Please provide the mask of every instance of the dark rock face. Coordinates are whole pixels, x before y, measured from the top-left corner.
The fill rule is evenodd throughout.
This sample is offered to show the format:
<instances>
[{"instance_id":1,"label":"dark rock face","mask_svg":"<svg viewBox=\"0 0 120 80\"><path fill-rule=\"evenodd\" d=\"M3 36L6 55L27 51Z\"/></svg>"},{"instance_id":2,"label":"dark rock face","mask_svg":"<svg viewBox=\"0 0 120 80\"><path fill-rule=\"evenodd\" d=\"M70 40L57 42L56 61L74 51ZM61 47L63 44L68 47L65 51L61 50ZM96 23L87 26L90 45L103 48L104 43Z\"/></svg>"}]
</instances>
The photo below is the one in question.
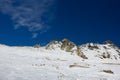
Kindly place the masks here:
<instances>
[{"instance_id":1,"label":"dark rock face","mask_svg":"<svg viewBox=\"0 0 120 80\"><path fill-rule=\"evenodd\" d=\"M61 49L66 51L67 52L72 52L72 49L77 46L72 42L67 39L63 39L62 42Z\"/></svg>"},{"instance_id":2,"label":"dark rock face","mask_svg":"<svg viewBox=\"0 0 120 80\"><path fill-rule=\"evenodd\" d=\"M102 53L100 56L101 59L110 58L111 58L111 56L108 52L106 53Z\"/></svg>"},{"instance_id":3,"label":"dark rock face","mask_svg":"<svg viewBox=\"0 0 120 80\"><path fill-rule=\"evenodd\" d=\"M103 43L104 44L114 44L112 41L108 40Z\"/></svg>"},{"instance_id":4,"label":"dark rock face","mask_svg":"<svg viewBox=\"0 0 120 80\"><path fill-rule=\"evenodd\" d=\"M88 59L88 57L86 57L79 47L77 47L76 54L79 56L84 59Z\"/></svg>"},{"instance_id":5,"label":"dark rock face","mask_svg":"<svg viewBox=\"0 0 120 80\"><path fill-rule=\"evenodd\" d=\"M88 45L88 49L92 50L96 49L100 49L99 48L96 44L91 44L93 45L89 44Z\"/></svg>"},{"instance_id":6,"label":"dark rock face","mask_svg":"<svg viewBox=\"0 0 120 80\"><path fill-rule=\"evenodd\" d=\"M112 41L108 40L106 41L102 44L107 44L111 47L116 48L117 47L118 48Z\"/></svg>"}]
</instances>

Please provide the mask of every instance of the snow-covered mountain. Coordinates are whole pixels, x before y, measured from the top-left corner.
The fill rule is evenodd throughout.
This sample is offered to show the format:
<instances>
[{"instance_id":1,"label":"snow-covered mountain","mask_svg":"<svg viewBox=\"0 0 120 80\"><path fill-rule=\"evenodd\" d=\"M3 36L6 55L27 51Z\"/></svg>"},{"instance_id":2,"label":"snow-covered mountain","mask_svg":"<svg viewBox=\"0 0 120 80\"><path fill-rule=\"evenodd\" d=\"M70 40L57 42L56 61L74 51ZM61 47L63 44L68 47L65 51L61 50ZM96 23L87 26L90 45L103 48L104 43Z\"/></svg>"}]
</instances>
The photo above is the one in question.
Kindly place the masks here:
<instances>
[{"instance_id":1,"label":"snow-covered mountain","mask_svg":"<svg viewBox=\"0 0 120 80\"><path fill-rule=\"evenodd\" d=\"M0 45L0 80L120 80L120 50L113 42L109 41L104 42L103 44L93 43L89 43L78 46L74 43L67 39L63 39L62 41L53 41L51 42L47 45L43 47L36 45L32 47L28 47L26 46L22 47L18 46L12 46Z\"/></svg>"},{"instance_id":2,"label":"snow-covered mountain","mask_svg":"<svg viewBox=\"0 0 120 80\"><path fill-rule=\"evenodd\" d=\"M120 50L114 43L110 41L106 41L102 44L94 43L89 43L78 46L74 43L66 39L61 40L63 41L53 41L49 43L46 47L47 50L58 50L56 49L62 50L66 52L68 52L72 54L73 56L74 54L79 56L84 59L94 58L107 59L120 59Z\"/></svg>"}]
</instances>

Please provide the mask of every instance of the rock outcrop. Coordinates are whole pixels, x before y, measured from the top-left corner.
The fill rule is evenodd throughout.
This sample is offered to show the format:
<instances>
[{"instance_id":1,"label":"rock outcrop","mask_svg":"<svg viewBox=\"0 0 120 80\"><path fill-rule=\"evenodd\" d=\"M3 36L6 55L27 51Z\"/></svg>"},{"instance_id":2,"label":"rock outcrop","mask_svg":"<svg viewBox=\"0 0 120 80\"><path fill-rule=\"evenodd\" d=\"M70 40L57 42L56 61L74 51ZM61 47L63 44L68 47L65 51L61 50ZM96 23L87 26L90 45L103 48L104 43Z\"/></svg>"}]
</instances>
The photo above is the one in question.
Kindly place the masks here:
<instances>
[{"instance_id":1,"label":"rock outcrop","mask_svg":"<svg viewBox=\"0 0 120 80\"><path fill-rule=\"evenodd\" d=\"M67 39L64 39L60 42L62 43L61 48L61 49L66 51L67 52L73 52L76 48L77 50L77 48L76 44Z\"/></svg>"}]
</instances>

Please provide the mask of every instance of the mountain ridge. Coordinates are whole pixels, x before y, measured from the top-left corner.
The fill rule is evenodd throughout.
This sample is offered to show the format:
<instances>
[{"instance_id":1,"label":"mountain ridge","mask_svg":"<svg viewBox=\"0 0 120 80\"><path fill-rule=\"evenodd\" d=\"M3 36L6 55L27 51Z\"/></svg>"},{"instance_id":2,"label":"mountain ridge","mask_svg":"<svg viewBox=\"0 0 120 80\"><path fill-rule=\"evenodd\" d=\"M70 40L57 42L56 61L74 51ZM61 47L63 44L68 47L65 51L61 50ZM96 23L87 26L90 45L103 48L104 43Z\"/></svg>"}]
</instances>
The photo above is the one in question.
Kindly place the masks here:
<instances>
[{"instance_id":1,"label":"mountain ridge","mask_svg":"<svg viewBox=\"0 0 120 80\"><path fill-rule=\"evenodd\" d=\"M111 58L112 60L111 56L115 56L114 57L114 59L120 59L120 49L111 41L110 40L106 41L102 44L96 43L89 43L77 46L76 44L67 39L63 39L62 41L53 41L47 44L46 49L52 49L61 48L59 49L63 50L67 52L71 52L71 54L76 53L76 54L84 59L88 59L88 57L84 55L85 51L83 51L83 47L84 49L87 48L90 52L92 50L98 53L102 52L101 53L100 55L99 53L99 56L101 59L106 58ZM113 55L112 54L112 52L108 51L112 49L114 52L114 53L118 53ZM100 49L101 49L105 50L101 52ZM118 56L119 56L119 57L115 57Z\"/></svg>"},{"instance_id":2,"label":"mountain ridge","mask_svg":"<svg viewBox=\"0 0 120 80\"><path fill-rule=\"evenodd\" d=\"M68 52L72 55L77 55L82 58L84 59L88 59L89 57L89 55L85 53L92 52L90 53L95 53L94 56L95 57L97 57L101 59L116 59L114 60L120 59L120 51L119 47L116 46L112 41L108 40L104 42L102 43L104 44L94 43L88 43L77 46L79 45L77 45L73 42L65 38L64 39L60 41L54 40L49 43L45 46L40 46L40 44L37 44L33 46L23 46L26 47L41 48L43 47L47 50L53 50L58 49L63 51ZM22 46L11 46L14 47L24 47ZM6 46L8 45L0 44L1 46L4 45L2 46Z\"/></svg>"}]
</instances>

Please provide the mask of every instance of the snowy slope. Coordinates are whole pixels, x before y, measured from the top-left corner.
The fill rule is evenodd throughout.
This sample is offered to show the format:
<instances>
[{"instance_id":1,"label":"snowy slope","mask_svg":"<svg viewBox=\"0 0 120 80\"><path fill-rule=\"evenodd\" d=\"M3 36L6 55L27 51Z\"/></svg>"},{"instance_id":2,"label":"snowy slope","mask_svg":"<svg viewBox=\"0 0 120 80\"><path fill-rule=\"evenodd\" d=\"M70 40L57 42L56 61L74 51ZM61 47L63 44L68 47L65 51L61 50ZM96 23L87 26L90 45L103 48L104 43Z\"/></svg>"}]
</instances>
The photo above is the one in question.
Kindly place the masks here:
<instances>
[{"instance_id":1,"label":"snowy slope","mask_svg":"<svg viewBox=\"0 0 120 80\"><path fill-rule=\"evenodd\" d=\"M105 59L118 60L120 60L120 52L119 48L115 46L116 47L114 47L109 44L102 44L88 43L89 44L81 45L80 48L81 52L82 52L90 59L96 58Z\"/></svg>"},{"instance_id":2,"label":"snowy slope","mask_svg":"<svg viewBox=\"0 0 120 80\"><path fill-rule=\"evenodd\" d=\"M88 57L88 59L84 59L73 52L68 52L65 49L68 48L69 47L64 47L64 49L61 49L62 42L56 42L55 44L51 44L46 50L46 47L41 47L37 48L31 47L12 47L4 45L0 45L0 80L120 80L120 66L119 49L116 47L114 48L110 46L107 44L98 44L96 45L100 48L92 48L92 49L87 46L90 44L87 44L79 46L79 48L84 55ZM100 55L103 53L109 53L111 57L107 58L102 58ZM72 50L75 50L77 46L75 45L76 46L72 47ZM106 47L106 48L104 47L105 45Z\"/></svg>"}]
</instances>

